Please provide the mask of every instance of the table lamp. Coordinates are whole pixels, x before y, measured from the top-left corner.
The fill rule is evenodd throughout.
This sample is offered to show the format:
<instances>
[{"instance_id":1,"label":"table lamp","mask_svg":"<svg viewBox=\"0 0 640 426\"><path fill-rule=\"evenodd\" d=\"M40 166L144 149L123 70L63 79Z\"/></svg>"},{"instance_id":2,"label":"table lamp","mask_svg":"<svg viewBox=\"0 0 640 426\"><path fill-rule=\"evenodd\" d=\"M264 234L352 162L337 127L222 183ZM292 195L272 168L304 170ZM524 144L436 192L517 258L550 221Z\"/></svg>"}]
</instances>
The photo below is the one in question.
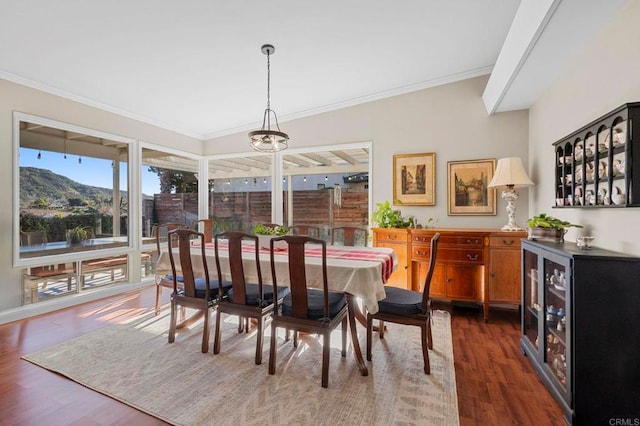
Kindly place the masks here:
<instances>
[{"instance_id":1,"label":"table lamp","mask_svg":"<svg viewBox=\"0 0 640 426\"><path fill-rule=\"evenodd\" d=\"M502 194L502 198L507 201L508 224L502 227L502 231L516 231L523 230L517 224L515 220L515 206L514 201L518 199L518 193L515 188L533 186L534 184L530 179L524 169L521 159L519 157L499 158L495 173L488 185L489 188L498 187L504 187Z\"/></svg>"}]
</instances>

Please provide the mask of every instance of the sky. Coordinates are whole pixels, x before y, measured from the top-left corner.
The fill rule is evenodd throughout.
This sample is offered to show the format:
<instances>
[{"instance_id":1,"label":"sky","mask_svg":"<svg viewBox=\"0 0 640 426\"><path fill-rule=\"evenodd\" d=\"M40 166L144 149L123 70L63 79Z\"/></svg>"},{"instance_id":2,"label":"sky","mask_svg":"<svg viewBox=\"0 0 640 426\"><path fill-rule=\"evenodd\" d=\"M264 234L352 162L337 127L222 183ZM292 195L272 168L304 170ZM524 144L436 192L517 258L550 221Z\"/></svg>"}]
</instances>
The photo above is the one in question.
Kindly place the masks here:
<instances>
[{"instance_id":1,"label":"sky","mask_svg":"<svg viewBox=\"0 0 640 426\"><path fill-rule=\"evenodd\" d=\"M111 165L111 161L107 160L83 156L80 164L77 155L67 155L66 160L61 152L41 151L40 159L38 159L38 150L26 148L20 148L20 156L19 161L20 167L32 167L46 169L80 183L97 187L112 188L113 184L113 173ZM142 177L142 194L149 195L159 193L159 180L157 174L148 171L148 167L144 166ZM124 163L122 163L120 173L120 189L126 191L127 171Z\"/></svg>"}]
</instances>

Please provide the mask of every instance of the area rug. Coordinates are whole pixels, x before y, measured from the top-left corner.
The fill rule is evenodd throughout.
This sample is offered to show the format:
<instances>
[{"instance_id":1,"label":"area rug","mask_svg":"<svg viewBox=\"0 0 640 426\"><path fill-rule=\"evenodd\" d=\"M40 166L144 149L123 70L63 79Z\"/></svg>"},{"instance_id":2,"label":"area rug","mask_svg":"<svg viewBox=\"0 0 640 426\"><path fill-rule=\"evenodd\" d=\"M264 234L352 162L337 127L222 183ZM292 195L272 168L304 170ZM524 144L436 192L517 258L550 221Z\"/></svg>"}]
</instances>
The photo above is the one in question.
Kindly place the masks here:
<instances>
[{"instance_id":1,"label":"area rug","mask_svg":"<svg viewBox=\"0 0 640 426\"><path fill-rule=\"evenodd\" d=\"M309 335L301 338L297 349L279 335L276 375L268 375L268 358L269 338L265 337L263 365L254 365L255 334L239 334L231 316L224 321L221 354L200 353L201 325L179 331L174 344L167 344L168 313L164 311L158 316L145 315L125 324L114 325L23 357L29 361L167 422L177 425L457 425L459 421L449 313L435 310L433 328L434 350L430 351L431 375L423 374L419 328L387 323L388 331L382 341L374 332L373 361L368 363L369 377L361 376L350 349L346 358L340 357L340 334L332 336L329 389L320 386L322 350L321 340ZM358 326L361 344L365 342L365 329Z\"/></svg>"}]
</instances>

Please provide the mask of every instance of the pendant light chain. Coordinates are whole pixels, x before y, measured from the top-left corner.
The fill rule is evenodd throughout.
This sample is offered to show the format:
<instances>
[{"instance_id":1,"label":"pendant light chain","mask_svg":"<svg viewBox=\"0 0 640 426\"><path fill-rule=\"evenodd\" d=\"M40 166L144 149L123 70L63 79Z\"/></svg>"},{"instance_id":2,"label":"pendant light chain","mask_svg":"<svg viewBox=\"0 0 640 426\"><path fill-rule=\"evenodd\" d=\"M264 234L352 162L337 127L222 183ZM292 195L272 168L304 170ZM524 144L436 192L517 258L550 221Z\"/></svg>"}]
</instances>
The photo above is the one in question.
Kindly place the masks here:
<instances>
[{"instance_id":1,"label":"pendant light chain","mask_svg":"<svg viewBox=\"0 0 640 426\"><path fill-rule=\"evenodd\" d=\"M267 54L267 109L270 109L270 55L268 51Z\"/></svg>"},{"instance_id":2,"label":"pendant light chain","mask_svg":"<svg viewBox=\"0 0 640 426\"><path fill-rule=\"evenodd\" d=\"M268 49L266 54L267 58L267 111L271 111L270 104L270 52ZM267 114L267 125L270 130L271 125L270 122L270 114Z\"/></svg>"}]
</instances>

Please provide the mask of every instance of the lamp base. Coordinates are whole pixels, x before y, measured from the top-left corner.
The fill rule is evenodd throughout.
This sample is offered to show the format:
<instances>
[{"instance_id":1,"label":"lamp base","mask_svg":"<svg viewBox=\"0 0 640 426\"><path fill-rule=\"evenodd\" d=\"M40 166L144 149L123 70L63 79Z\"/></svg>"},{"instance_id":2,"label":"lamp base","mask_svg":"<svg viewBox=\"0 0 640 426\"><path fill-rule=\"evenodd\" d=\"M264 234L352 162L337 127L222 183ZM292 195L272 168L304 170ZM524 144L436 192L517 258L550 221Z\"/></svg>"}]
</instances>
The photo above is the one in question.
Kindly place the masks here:
<instances>
[{"instance_id":1,"label":"lamp base","mask_svg":"<svg viewBox=\"0 0 640 426\"><path fill-rule=\"evenodd\" d=\"M502 198L507 201L507 206L506 208L508 216L508 224L507 224L501 228L504 231L518 231L523 229L517 225L515 219L515 213L516 209L515 206L514 201L518 199L518 193L515 189L513 185L509 185L502 193Z\"/></svg>"},{"instance_id":2,"label":"lamp base","mask_svg":"<svg viewBox=\"0 0 640 426\"><path fill-rule=\"evenodd\" d=\"M521 231L525 229L516 225L515 226L511 226L507 224L500 229L503 231Z\"/></svg>"}]
</instances>

